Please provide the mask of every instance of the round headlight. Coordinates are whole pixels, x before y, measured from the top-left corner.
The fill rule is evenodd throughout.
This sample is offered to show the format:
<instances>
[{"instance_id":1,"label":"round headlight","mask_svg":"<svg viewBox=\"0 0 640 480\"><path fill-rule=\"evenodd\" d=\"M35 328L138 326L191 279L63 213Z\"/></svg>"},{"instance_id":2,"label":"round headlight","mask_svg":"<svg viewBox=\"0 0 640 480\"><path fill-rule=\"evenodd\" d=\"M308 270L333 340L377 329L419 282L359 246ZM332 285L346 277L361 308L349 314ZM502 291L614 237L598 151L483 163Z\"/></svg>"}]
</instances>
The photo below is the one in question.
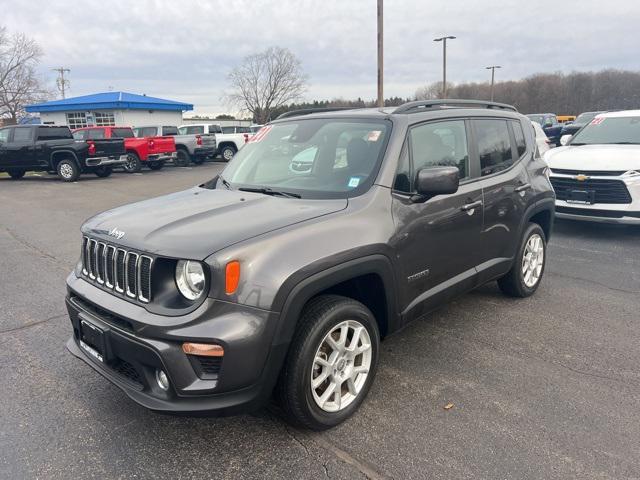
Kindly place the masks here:
<instances>
[{"instance_id":1,"label":"round headlight","mask_svg":"<svg viewBox=\"0 0 640 480\"><path fill-rule=\"evenodd\" d=\"M180 260L177 264L175 273L176 283L181 294L186 298L190 300L195 300L203 294L205 287L205 276L203 268L199 262L186 260Z\"/></svg>"}]
</instances>

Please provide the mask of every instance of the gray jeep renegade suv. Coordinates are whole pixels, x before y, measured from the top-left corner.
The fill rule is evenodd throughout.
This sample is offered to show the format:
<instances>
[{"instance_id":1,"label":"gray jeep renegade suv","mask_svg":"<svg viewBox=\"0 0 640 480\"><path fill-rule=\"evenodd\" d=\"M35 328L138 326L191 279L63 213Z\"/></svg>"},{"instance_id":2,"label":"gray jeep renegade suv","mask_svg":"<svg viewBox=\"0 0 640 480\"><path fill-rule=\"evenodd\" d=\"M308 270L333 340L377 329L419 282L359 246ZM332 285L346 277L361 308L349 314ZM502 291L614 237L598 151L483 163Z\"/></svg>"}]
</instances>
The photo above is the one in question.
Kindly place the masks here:
<instances>
[{"instance_id":1,"label":"gray jeep renegade suv","mask_svg":"<svg viewBox=\"0 0 640 480\"><path fill-rule=\"evenodd\" d=\"M454 297L495 279L506 294L520 298L534 294L542 278L554 214L554 194L537 149L531 122L507 105L473 101L443 100L408 103L396 108L288 113L261 129L216 178L191 189L107 211L88 220L82 227L83 242L81 260L68 278L67 306L74 331L67 348L127 393L136 402L155 411L226 414L259 408L275 394L287 418L311 429L326 429L348 418L361 405L375 377L381 339Z\"/></svg>"}]
</instances>

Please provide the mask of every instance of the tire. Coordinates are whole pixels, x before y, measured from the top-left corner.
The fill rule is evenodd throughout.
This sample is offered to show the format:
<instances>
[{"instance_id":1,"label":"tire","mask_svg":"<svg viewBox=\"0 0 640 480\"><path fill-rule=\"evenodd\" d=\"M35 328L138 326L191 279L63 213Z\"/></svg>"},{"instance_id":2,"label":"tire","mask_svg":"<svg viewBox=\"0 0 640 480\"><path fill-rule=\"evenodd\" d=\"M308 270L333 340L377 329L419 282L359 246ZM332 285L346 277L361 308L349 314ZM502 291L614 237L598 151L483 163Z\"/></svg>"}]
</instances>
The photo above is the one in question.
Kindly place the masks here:
<instances>
[{"instance_id":1,"label":"tire","mask_svg":"<svg viewBox=\"0 0 640 480\"><path fill-rule=\"evenodd\" d=\"M356 411L366 396L374 379L377 367L380 336L377 323L372 313L361 303L349 298L335 295L323 295L311 300L304 309L294 336L276 387L276 397L283 410L286 420L295 425L315 430L324 430L335 426L347 419ZM344 326L347 334L342 350L332 348L327 340L330 334L335 344L340 342L338 336ZM349 354L349 346L364 348L367 343L370 348L354 356ZM332 364L321 365L315 361L317 354ZM314 388L311 382L326 375L329 375ZM356 345L351 344L354 340L354 333L362 326ZM353 370L368 365L368 372ZM335 393L325 392L340 392L341 398L339 403ZM337 389L329 390L333 384L340 385ZM326 400L322 404L323 394Z\"/></svg>"},{"instance_id":2,"label":"tire","mask_svg":"<svg viewBox=\"0 0 640 480\"><path fill-rule=\"evenodd\" d=\"M57 174L60 179L66 182L72 182L77 181L81 173L80 169L77 164L73 159L66 158L57 163Z\"/></svg>"},{"instance_id":3,"label":"tire","mask_svg":"<svg viewBox=\"0 0 640 480\"><path fill-rule=\"evenodd\" d=\"M161 170L164 166L164 162L162 161L159 161L155 162L148 162L148 167L152 170Z\"/></svg>"},{"instance_id":4,"label":"tire","mask_svg":"<svg viewBox=\"0 0 640 480\"><path fill-rule=\"evenodd\" d=\"M26 170L22 169L17 169L15 170L11 170L7 172L12 179L17 180L23 178L26 172Z\"/></svg>"},{"instance_id":5,"label":"tire","mask_svg":"<svg viewBox=\"0 0 640 480\"><path fill-rule=\"evenodd\" d=\"M134 152L127 152L127 163L124 164L123 169L128 173L136 173L140 172L142 167L142 163L138 155Z\"/></svg>"},{"instance_id":6,"label":"tire","mask_svg":"<svg viewBox=\"0 0 640 480\"><path fill-rule=\"evenodd\" d=\"M184 167L188 166L191 160L190 154L186 150L182 149L178 149L176 153L176 158L174 162L176 166Z\"/></svg>"},{"instance_id":7,"label":"tire","mask_svg":"<svg viewBox=\"0 0 640 480\"><path fill-rule=\"evenodd\" d=\"M231 160L237 151L236 147L229 145L227 145L221 148L220 154L223 160L227 162Z\"/></svg>"},{"instance_id":8,"label":"tire","mask_svg":"<svg viewBox=\"0 0 640 480\"><path fill-rule=\"evenodd\" d=\"M194 163L196 165L201 165L204 163L205 159L205 157L200 156L196 156L192 158L192 163Z\"/></svg>"},{"instance_id":9,"label":"tire","mask_svg":"<svg viewBox=\"0 0 640 480\"><path fill-rule=\"evenodd\" d=\"M112 167L108 166L101 166L103 167L98 167L94 172L98 177L103 178L109 177L112 173Z\"/></svg>"},{"instance_id":10,"label":"tire","mask_svg":"<svg viewBox=\"0 0 640 480\"><path fill-rule=\"evenodd\" d=\"M544 232L540 225L533 223L529 223L525 229L511 270L503 277L498 280L498 284L503 293L509 296L523 298L532 295L537 289L543 277L547 257L546 250L546 237Z\"/></svg>"}]
</instances>

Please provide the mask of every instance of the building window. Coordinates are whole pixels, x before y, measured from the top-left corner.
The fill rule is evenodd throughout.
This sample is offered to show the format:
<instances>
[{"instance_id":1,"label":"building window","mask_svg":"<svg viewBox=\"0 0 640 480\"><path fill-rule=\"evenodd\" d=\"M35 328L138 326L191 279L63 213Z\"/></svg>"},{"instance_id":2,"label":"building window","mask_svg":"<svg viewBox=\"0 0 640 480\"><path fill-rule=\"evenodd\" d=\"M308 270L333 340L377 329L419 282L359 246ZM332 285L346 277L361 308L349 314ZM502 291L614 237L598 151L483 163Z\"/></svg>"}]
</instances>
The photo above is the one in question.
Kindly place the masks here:
<instances>
[{"instance_id":1,"label":"building window","mask_svg":"<svg viewBox=\"0 0 640 480\"><path fill-rule=\"evenodd\" d=\"M83 128L88 126L86 115L84 112L74 112L70 113L66 113L66 119L68 127L72 130L79 128Z\"/></svg>"},{"instance_id":2,"label":"building window","mask_svg":"<svg viewBox=\"0 0 640 480\"><path fill-rule=\"evenodd\" d=\"M115 126L115 118L113 112L94 112L95 125L100 127L105 126Z\"/></svg>"}]
</instances>

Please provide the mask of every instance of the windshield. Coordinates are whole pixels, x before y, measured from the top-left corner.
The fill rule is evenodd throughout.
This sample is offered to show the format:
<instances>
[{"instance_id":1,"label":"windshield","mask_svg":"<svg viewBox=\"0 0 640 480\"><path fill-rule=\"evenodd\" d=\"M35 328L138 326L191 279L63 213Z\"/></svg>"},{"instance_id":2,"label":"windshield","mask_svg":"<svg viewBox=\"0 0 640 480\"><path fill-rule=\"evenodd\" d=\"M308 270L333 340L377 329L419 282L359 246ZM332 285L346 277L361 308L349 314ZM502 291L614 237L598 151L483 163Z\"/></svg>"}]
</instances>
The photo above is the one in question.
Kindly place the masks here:
<instances>
[{"instance_id":1,"label":"windshield","mask_svg":"<svg viewBox=\"0 0 640 480\"><path fill-rule=\"evenodd\" d=\"M231 188L269 189L278 193L292 193L305 198L339 198L357 195L366 190L373 181L391 129L391 124L387 121L320 119L306 119L271 125L262 128L235 156L221 175Z\"/></svg>"},{"instance_id":2,"label":"windshield","mask_svg":"<svg viewBox=\"0 0 640 480\"><path fill-rule=\"evenodd\" d=\"M535 122L539 124L539 125L543 125L544 123L544 116L542 115L527 115L528 118L533 122Z\"/></svg>"},{"instance_id":3,"label":"windshield","mask_svg":"<svg viewBox=\"0 0 640 480\"><path fill-rule=\"evenodd\" d=\"M631 117L596 117L590 124L586 126L575 135L571 141L571 145L610 144L640 144L640 116L635 116Z\"/></svg>"},{"instance_id":4,"label":"windshield","mask_svg":"<svg viewBox=\"0 0 640 480\"><path fill-rule=\"evenodd\" d=\"M599 112L586 112L581 114L576 118L576 119L574 123L577 124L585 124L593 120L598 113Z\"/></svg>"}]
</instances>

